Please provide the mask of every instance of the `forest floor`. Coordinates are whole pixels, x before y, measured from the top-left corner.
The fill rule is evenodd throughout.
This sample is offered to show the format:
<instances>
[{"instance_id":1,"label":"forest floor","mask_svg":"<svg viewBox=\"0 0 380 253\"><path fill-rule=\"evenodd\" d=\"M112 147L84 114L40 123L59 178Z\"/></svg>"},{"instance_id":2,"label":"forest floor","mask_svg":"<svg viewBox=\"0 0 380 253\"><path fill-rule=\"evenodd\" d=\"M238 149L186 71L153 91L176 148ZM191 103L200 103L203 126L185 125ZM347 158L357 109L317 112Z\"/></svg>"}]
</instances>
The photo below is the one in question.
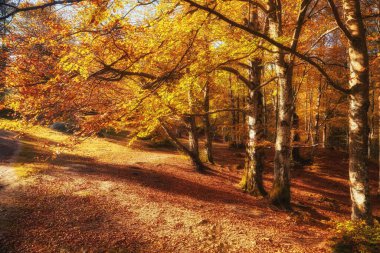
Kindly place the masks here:
<instances>
[{"instance_id":1,"label":"forest floor","mask_svg":"<svg viewBox=\"0 0 380 253\"><path fill-rule=\"evenodd\" d=\"M43 127L21 127L9 121L2 120L0 129L10 129L0 133L0 252L297 252L329 252L333 222L349 219L350 212L349 199L347 155L342 152L319 150L313 165L292 170L292 196L293 212L282 212L269 205L266 199L249 196L236 188L242 173L236 165L244 163L243 152L229 149L225 144L215 143L216 165L211 166L207 174L196 173L186 158L171 148L153 148L141 140L130 146L127 141L103 138L86 138L77 143L70 135L62 134ZM269 151L266 157L265 186L270 189L272 177L273 155ZM377 165L371 164L371 183L375 192L377 176ZM373 209L376 216L380 215L380 200L373 196Z\"/></svg>"}]
</instances>

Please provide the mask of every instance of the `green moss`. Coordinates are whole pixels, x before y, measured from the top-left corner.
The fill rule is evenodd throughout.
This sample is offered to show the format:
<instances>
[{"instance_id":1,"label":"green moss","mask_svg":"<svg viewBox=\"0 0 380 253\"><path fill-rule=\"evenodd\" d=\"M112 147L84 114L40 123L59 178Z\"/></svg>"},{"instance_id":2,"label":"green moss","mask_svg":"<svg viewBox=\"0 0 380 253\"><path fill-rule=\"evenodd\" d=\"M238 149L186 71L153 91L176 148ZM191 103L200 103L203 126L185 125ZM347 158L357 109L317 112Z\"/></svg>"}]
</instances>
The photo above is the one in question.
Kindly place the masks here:
<instances>
[{"instance_id":1,"label":"green moss","mask_svg":"<svg viewBox=\"0 0 380 253\"><path fill-rule=\"evenodd\" d=\"M335 235L332 239L332 248L333 252L340 253L350 252L371 253L380 252L380 224L376 220L373 226L368 225L364 222L359 222L347 221L343 222L336 223L336 226L334 230Z\"/></svg>"},{"instance_id":2,"label":"green moss","mask_svg":"<svg viewBox=\"0 0 380 253\"><path fill-rule=\"evenodd\" d=\"M271 202L275 205L281 208L288 209L290 209L290 197L291 199L289 188L285 187L281 184L275 182L272 187L269 197Z\"/></svg>"},{"instance_id":3,"label":"green moss","mask_svg":"<svg viewBox=\"0 0 380 253\"><path fill-rule=\"evenodd\" d=\"M238 188L242 190L246 190L247 184L246 176L244 175L243 175L241 180L237 185Z\"/></svg>"}]
</instances>

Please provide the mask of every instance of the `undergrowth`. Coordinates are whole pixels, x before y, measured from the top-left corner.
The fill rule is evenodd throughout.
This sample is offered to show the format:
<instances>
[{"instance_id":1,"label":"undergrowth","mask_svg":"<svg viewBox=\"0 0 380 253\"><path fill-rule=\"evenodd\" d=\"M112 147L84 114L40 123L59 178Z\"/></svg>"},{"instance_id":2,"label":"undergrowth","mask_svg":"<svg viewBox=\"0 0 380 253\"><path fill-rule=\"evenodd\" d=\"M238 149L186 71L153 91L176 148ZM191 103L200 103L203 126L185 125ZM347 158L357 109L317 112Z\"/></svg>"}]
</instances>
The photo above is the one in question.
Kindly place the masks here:
<instances>
[{"instance_id":1,"label":"undergrowth","mask_svg":"<svg viewBox=\"0 0 380 253\"><path fill-rule=\"evenodd\" d=\"M359 253L376 253L380 252L380 224L376 220L373 226L368 225L364 222L345 221L345 222L337 222L334 231L335 236L332 239L332 246L333 252L338 253L346 253L352 252Z\"/></svg>"}]
</instances>

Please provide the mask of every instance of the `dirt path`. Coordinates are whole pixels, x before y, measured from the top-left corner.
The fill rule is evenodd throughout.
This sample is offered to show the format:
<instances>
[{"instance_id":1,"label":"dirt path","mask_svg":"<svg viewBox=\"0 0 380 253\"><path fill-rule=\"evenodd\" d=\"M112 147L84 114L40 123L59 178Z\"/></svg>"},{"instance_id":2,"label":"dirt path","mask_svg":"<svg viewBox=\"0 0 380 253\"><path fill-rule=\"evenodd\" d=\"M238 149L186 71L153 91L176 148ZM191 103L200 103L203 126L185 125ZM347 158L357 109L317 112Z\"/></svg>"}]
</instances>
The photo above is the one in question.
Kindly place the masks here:
<instances>
[{"instance_id":1,"label":"dirt path","mask_svg":"<svg viewBox=\"0 0 380 253\"><path fill-rule=\"evenodd\" d=\"M236 151L232 151L222 144L216 144L217 162L225 162L224 166L213 166L209 174L202 175L195 172L188 162L182 156L171 151L158 151L118 147L124 156L114 157L109 142L100 147L101 153L96 158L62 153L57 159L49 162L49 168L26 178L19 178L19 185L14 188L6 188L0 191L0 252L97 252L192 252L329 252L326 240L330 235L328 221L347 219L349 214L348 187L345 177L346 159L344 154L320 151L316 163L300 171L293 171L293 203L296 212L292 213L280 212L271 208L265 199L258 199L240 192L234 186L239 180L241 171L234 170L232 164L242 162L242 156ZM271 180L271 156L268 154L265 184L269 189ZM378 201L373 208L378 215Z\"/></svg>"},{"instance_id":2,"label":"dirt path","mask_svg":"<svg viewBox=\"0 0 380 253\"><path fill-rule=\"evenodd\" d=\"M11 184L16 181L16 177L14 171L10 165L15 157L17 157L20 147L19 143L16 138L16 134L11 132L0 130L0 190L5 187L9 186Z\"/></svg>"}]
</instances>

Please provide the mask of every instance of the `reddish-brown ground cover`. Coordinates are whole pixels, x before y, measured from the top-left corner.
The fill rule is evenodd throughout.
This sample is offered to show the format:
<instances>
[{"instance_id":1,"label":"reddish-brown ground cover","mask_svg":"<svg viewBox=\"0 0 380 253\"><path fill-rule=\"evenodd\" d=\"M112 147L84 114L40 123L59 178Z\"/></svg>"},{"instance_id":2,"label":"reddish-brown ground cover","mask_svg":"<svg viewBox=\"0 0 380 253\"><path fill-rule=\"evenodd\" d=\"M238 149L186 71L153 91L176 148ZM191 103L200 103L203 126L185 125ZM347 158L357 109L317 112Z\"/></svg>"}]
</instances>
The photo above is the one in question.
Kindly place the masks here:
<instances>
[{"instance_id":1,"label":"reddish-brown ground cover","mask_svg":"<svg viewBox=\"0 0 380 253\"><path fill-rule=\"evenodd\" d=\"M348 219L350 214L347 163L347 155L337 151L319 150L314 164L303 168L296 167L292 172L292 191L294 212L282 212L269 205L266 199L256 198L243 193L235 187L243 171L235 168L244 161L242 152L230 149L224 144L219 143L214 145L217 165L211 166L208 173L198 174L184 157L171 150L157 150L140 145L134 148L125 148L123 155L110 159L112 152L105 144L103 154L97 158L63 153L53 160L46 160L49 168L18 179L0 190L0 252L224 252L329 252L330 222ZM272 177L273 156L269 150L266 157L265 186L269 191ZM37 149L38 144L44 142L27 135L21 138L21 142L33 143L37 156L44 156L44 148ZM370 164L373 194L377 184L377 164ZM373 197L374 213L379 216L379 200ZM11 170L11 165L4 163L1 170ZM126 147L123 142L107 140L111 143ZM3 148L15 143L1 141Z\"/></svg>"}]
</instances>

